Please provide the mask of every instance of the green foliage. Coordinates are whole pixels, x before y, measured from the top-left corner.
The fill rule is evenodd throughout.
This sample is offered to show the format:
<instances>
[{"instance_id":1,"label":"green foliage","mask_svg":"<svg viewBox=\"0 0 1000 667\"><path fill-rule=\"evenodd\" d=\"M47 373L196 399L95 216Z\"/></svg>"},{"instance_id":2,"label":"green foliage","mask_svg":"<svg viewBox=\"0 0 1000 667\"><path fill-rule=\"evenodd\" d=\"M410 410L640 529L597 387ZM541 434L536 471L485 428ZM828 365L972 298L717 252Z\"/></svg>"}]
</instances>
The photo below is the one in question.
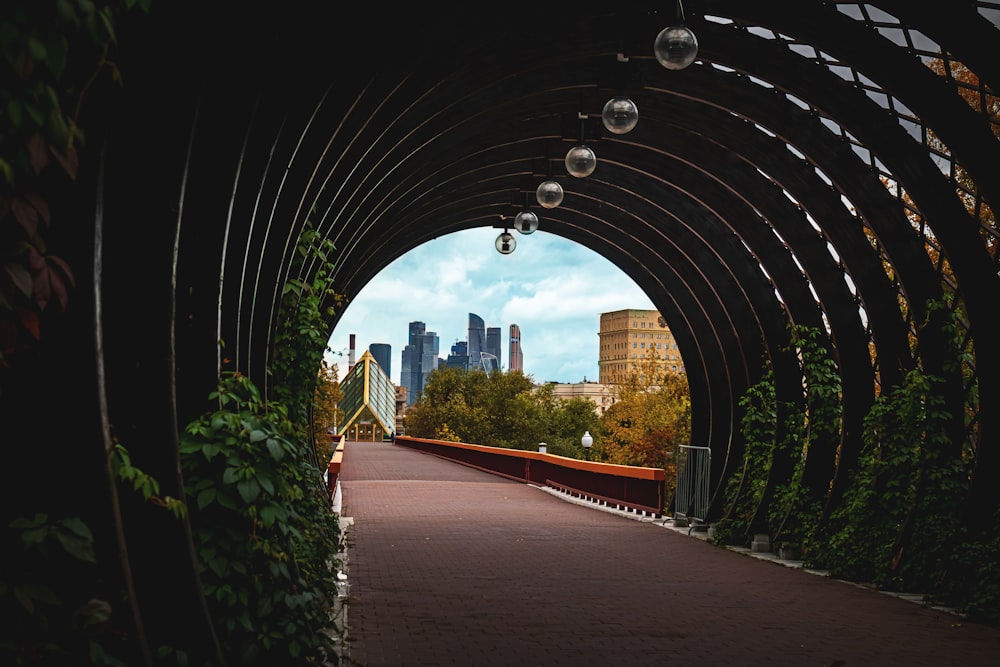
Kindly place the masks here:
<instances>
[{"instance_id":1,"label":"green foliage","mask_svg":"<svg viewBox=\"0 0 1000 667\"><path fill-rule=\"evenodd\" d=\"M407 413L407 433L413 436L527 450L537 449L539 442L546 442L550 453L582 457L580 438L585 430L593 430L597 420L590 401L583 399L565 401L554 397L551 385L544 385L536 388L530 378L517 371L487 373L454 368L439 368L431 373L420 399Z\"/></svg>"},{"instance_id":2,"label":"green foliage","mask_svg":"<svg viewBox=\"0 0 1000 667\"><path fill-rule=\"evenodd\" d=\"M715 541L722 544L749 546L751 521L764 492L777 432L777 404L772 369L768 366L759 382L749 387L737 403L742 411L741 426L745 447L742 467L739 473L729 478L724 493L725 516L715 526Z\"/></svg>"},{"instance_id":3,"label":"green foliage","mask_svg":"<svg viewBox=\"0 0 1000 667\"><path fill-rule=\"evenodd\" d=\"M992 525L988 525L977 535L964 534L956 536L955 545L950 554L940 585L931 597L931 601L956 608L974 621L1000 626L1000 567L996 567L1000 560L1000 509L993 517Z\"/></svg>"},{"instance_id":4,"label":"green foliage","mask_svg":"<svg viewBox=\"0 0 1000 667\"><path fill-rule=\"evenodd\" d=\"M2 540L5 568L0 578L0 611L5 621L0 637L0 663L21 665L84 664L124 667L127 663L114 656L132 652L128 614L115 611L127 606L126 594L116 582L105 582L100 577L94 536L84 521L78 517L53 518L40 512L32 517L12 520ZM116 479L152 506L165 509L179 519L186 515L186 508L181 500L161 495L158 481L132 464L130 454L122 444L116 443L110 454L110 467Z\"/></svg>"},{"instance_id":5,"label":"green foliage","mask_svg":"<svg viewBox=\"0 0 1000 667\"><path fill-rule=\"evenodd\" d=\"M129 483L133 491L141 495L143 499L168 510L176 517L180 519L186 516L186 507L182 501L169 496L161 497L159 484L157 480L132 464L130 455L125 447L117 442L112 452L111 463L114 474L119 480Z\"/></svg>"},{"instance_id":6,"label":"green foliage","mask_svg":"<svg viewBox=\"0 0 1000 667\"><path fill-rule=\"evenodd\" d=\"M917 369L908 373L903 384L877 400L864 423L864 450L844 503L832 514L830 539L814 560L836 576L896 590L930 590L934 587L946 555L945 546L950 537L947 529L964 499L971 473L970 462L957 458L942 465L940 459L941 447L947 445L946 423L949 418L937 388L942 381ZM906 532L907 523L915 518L939 529Z\"/></svg>"},{"instance_id":7,"label":"green foliage","mask_svg":"<svg viewBox=\"0 0 1000 667\"><path fill-rule=\"evenodd\" d=\"M805 384L805 414L801 415L791 409L786 424L786 454L794 457L795 463L790 482L777 489L769 510L769 526L777 544L799 548L804 556L808 557L811 542L817 529L827 489L812 489L804 487L802 479L809 452L820 446L834 448L838 445L841 429L841 387L840 376L825 334L818 329L799 325L791 330L791 342L799 357Z\"/></svg>"},{"instance_id":8,"label":"green foliage","mask_svg":"<svg viewBox=\"0 0 1000 667\"><path fill-rule=\"evenodd\" d=\"M269 371L276 400L264 400L258 387L239 373L225 374L210 397L219 407L187 425L180 446L186 492L193 501L191 525L205 593L223 652L235 665L316 665L339 661L332 633L339 594L333 558L341 551L341 534L321 477L314 442L316 426L340 396L334 372L331 377L323 361L328 336L326 324L340 298L332 289L332 243L320 237L307 223L301 234L291 269L311 277L290 279L284 287Z\"/></svg>"},{"instance_id":9,"label":"green foliage","mask_svg":"<svg viewBox=\"0 0 1000 667\"><path fill-rule=\"evenodd\" d=\"M656 371L656 361L654 356L639 371L631 373L625 381L614 386L614 404L600 417L600 438L594 447L601 460L616 464L667 468L673 471L675 456L681 445L690 444L691 431L690 398L686 378L683 374L668 372L660 375Z\"/></svg>"},{"instance_id":10,"label":"green foliage","mask_svg":"<svg viewBox=\"0 0 1000 667\"><path fill-rule=\"evenodd\" d=\"M741 474L730 479L725 492L726 516L716 527L716 542L746 544L750 540L751 523L763 498L773 462L779 455L793 460L791 480L776 489L766 509L768 530L776 545L796 547L807 553L818 526L824 495L804 486L802 480L810 449L820 444L837 444L841 423L840 409L841 397L840 377L825 336L820 330L799 325L790 329L790 343L800 361L804 382L805 412L791 404L779 405L774 385L773 370L768 366L759 382L747 390L739 402L742 413L742 432L747 447ZM778 428L779 414L785 414L782 428Z\"/></svg>"},{"instance_id":11,"label":"green foliage","mask_svg":"<svg viewBox=\"0 0 1000 667\"><path fill-rule=\"evenodd\" d=\"M307 223L299 238L292 267L294 272L309 263L312 267L311 279L298 278L290 279L284 286L274 347L270 367L276 399L290 409L292 422L302 428L301 437L306 437L306 426L311 423L310 414L317 384L317 371L322 367L329 336L327 323L342 298L333 288L332 283L334 245L330 240L323 238Z\"/></svg>"},{"instance_id":12,"label":"green foliage","mask_svg":"<svg viewBox=\"0 0 1000 667\"><path fill-rule=\"evenodd\" d=\"M329 365L324 359L318 373L312 408L311 437L316 446L319 462L322 466L329 461L334 449L328 430L343 421L343 411L339 409L338 404L343 396L338 379L338 370L336 365Z\"/></svg>"},{"instance_id":13,"label":"green foliage","mask_svg":"<svg viewBox=\"0 0 1000 667\"><path fill-rule=\"evenodd\" d=\"M210 398L217 399L220 408L187 425L180 449L187 493L192 500L191 520L203 585L223 650L235 665L311 665L335 658L334 644L327 633L336 604L336 574L329 561L340 548L339 526L330 510L328 497L300 435L302 429L291 422L284 405L262 401L258 388L240 374L227 374Z\"/></svg>"}]
</instances>

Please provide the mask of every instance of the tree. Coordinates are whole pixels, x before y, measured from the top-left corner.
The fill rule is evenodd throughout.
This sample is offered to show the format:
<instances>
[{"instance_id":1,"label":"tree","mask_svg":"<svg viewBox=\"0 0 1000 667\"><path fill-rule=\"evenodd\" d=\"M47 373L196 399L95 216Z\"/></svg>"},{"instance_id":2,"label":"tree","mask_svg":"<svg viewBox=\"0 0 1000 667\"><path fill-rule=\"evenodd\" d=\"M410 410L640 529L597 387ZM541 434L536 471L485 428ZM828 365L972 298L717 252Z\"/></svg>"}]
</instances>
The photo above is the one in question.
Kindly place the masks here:
<instances>
[{"instance_id":1,"label":"tree","mask_svg":"<svg viewBox=\"0 0 1000 667\"><path fill-rule=\"evenodd\" d=\"M407 414L407 431L412 436L471 443L489 446L528 450L536 449L540 442L546 442L550 453L578 457L582 455L579 440L585 430L596 430L597 422L591 401L581 398L565 400L555 398L551 385L535 386L531 378L518 371L486 373L482 371L441 367L430 374L422 396Z\"/></svg>"},{"instance_id":2,"label":"tree","mask_svg":"<svg viewBox=\"0 0 1000 667\"><path fill-rule=\"evenodd\" d=\"M311 436L317 450L317 454L321 465L328 461L333 453L332 441L327 432L343 421L343 414L339 407L339 403L343 396L339 383L337 365L331 365L324 359L318 374L313 404Z\"/></svg>"},{"instance_id":3,"label":"tree","mask_svg":"<svg viewBox=\"0 0 1000 667\"><path fill-rule=\"evenodd\" d=\"M600 419L601 438L595 441L596 450L603 460L616 464L672 468L675 454L680 446L690 442L691 428L689 391L685 374L666 371L659 365L656 350L651 350L648 356L621 383L614 385L615 402Z\"/></svg>"}]
</instances>

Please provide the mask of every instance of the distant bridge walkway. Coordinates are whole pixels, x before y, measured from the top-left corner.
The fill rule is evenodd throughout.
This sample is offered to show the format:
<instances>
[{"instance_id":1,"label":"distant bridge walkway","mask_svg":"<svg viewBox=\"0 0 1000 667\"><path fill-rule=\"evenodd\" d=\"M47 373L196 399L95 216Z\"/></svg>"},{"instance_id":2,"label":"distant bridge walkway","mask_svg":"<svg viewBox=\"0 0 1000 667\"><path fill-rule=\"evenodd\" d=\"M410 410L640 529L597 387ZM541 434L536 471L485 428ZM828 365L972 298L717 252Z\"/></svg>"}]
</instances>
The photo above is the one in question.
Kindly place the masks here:
<instances>
[{"instance_id":1,"label":"distant bridge walkway","mask_svg":"<svg viewBox=\"0 0 1000 667\"><path fill-rule=\"evenodd\" d=\"M814 574L749 557L666 528L660 520L640 520L580 506L533 486L390 443L346 442L340 477L342 525L347 526L349 599L347 656L356 665L565 666L765 665L769 667L882 666L997 666L1000 662L1000 629L969 623L949 613Z\"/></svg>"}]
</instances>

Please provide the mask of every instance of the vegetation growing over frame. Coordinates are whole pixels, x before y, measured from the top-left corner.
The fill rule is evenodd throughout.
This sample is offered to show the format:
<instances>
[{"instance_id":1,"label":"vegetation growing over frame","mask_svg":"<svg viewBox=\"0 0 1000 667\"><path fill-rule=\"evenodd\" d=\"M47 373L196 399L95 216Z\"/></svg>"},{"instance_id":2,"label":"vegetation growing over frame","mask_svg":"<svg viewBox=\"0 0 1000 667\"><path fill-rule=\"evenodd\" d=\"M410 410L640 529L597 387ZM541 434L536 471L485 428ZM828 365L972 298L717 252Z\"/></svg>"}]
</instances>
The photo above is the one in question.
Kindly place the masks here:
<instances>
[{"instance_id":1,"label":"vegetation growing over frame","mask_svg":"<svg viewBox=\"0 0 1000 667\"><path fill-rule=\"evenodd\" d=\"M188 425L180 448L187 492L192 499L191 520L195 545L202 568L201 577L223 654L244 665L318 665L338 660L336 635L344 630L333 626L339 602L334 556L342 549L340 530L321 476L321 463L314 442L317 389L331 390L322 371L327 319L339 298L330 284L332 244L307 226L299 237L293 271L312 261L314 269L310 279L292 279L285 285L270 371L277 400L266 401L251 380L235 372L224 375L211 397L219 408Z\"/></svg>"},{"instance_id":2,"label":"vegetation growing over frame","mask_svg":"<svg viewBox=\"0 0 1000 667\"><path fill-rule=\"evenodd\" d=\"M801 471L812 445L839 433L839 392L831 356L818 331L800 328L793 332L806 380L807 414L791 412L793 423L786 425L787 441L777 444L779 406L775 397L774 377L769 371L741 397L742 431L746 446L742 470L731 478L724 492L726 516L714 526L716 543L747 545L777 452L801 452L801 465L796 466L791 479L774 496L767 515L767 531L781 542L802 547L807 565L829 571L832 576L897 591L926 594L931 600L956 606L975 620L1000 622L1000 574L994 564L1000 561L1000 539L996 538L997 523L981 536L959 534L952 519L960 513L969 490L974 454L967 443L956 445L948 434L949 415L938 387L943 380L916 369L907 374L904 383L879 397L864 421L863 449L840 504L822 521L822 504L828 499L811 494L801 484ZM961 365L961 341L955 335L952 365ZM942 304L929 304L931 310L947 307Z\"/></svg>"}]
</instances>

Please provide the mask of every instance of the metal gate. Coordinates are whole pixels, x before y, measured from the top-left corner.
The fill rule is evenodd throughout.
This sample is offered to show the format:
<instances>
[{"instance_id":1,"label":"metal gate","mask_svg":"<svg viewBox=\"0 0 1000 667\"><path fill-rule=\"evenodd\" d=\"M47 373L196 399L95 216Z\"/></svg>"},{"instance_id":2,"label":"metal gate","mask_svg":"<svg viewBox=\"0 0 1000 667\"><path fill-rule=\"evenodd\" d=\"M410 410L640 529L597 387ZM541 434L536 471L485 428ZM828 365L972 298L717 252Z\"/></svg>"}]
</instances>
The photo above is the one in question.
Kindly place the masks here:
<instances>
[{"instance_id":1,"label":"metal gate","mask_svg":"<svg viewBox=\"0 0 1000 667\"><path fill-rule=\"evenodd\" d=\"M711 465L711 452L709 447L688 446L682 445L678 454L677 469L677 482L675 500L675 522L681 520L689 523L693 521L706 522L709 500L709 481Z\"/></svg>"}]
</instances>

